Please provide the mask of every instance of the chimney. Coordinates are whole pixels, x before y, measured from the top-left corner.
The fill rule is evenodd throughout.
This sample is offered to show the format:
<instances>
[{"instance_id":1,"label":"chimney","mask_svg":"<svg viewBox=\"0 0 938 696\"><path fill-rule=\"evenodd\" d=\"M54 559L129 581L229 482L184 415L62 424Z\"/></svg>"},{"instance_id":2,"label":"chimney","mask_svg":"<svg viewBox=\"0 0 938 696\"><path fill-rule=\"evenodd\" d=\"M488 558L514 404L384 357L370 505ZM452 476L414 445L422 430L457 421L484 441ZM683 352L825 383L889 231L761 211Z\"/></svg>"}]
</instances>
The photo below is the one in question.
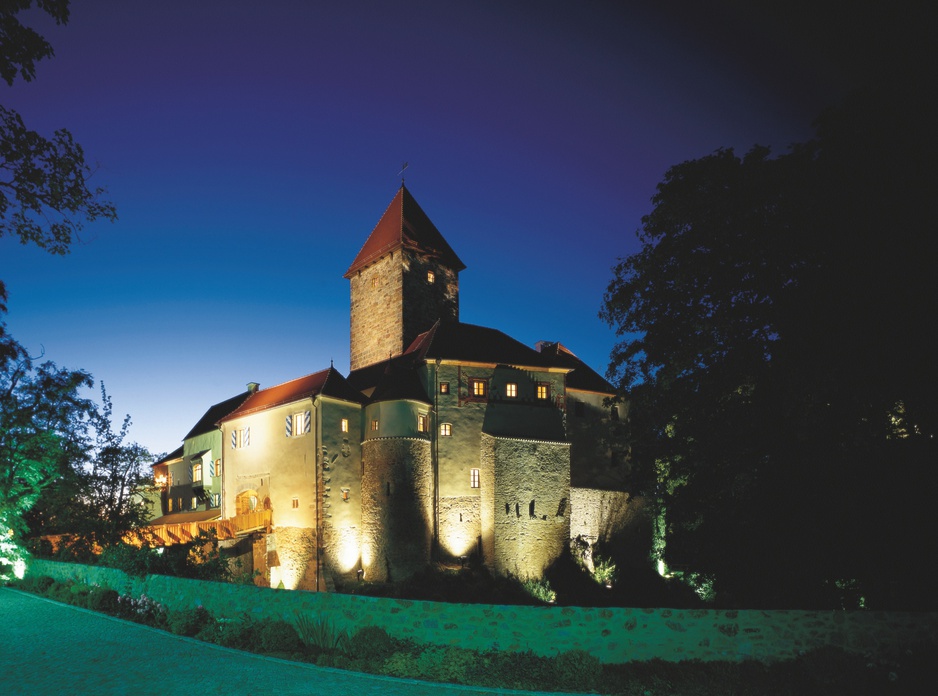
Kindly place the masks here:
<instances>
[{"instance_id":1,"label":"chimney","mask_svg":"<svg viewBox=\"0 0 938 696\"><path fill-rule=\"evenodd\" d=\"M247 389L250 394L253 394L257 392L259 387L259 383L255 382L248 382L247 385Z\"/></svg>"}]
</instances>

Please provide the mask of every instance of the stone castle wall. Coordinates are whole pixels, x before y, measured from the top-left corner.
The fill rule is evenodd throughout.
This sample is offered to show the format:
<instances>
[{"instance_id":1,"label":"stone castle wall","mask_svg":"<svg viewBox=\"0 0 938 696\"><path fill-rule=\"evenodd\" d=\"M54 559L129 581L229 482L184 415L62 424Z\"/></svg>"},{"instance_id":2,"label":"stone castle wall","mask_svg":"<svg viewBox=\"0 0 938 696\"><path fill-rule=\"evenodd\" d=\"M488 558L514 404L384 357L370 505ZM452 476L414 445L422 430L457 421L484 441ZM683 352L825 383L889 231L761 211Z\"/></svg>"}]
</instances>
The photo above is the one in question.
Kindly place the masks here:
<instances>
[{"instance_id":1,"label":"stone castle wall","mask_svg":"<svg viewBox=\"0 0 938 696\"><path fill-rule=\"evenodd\" d=\"M156 576L134 579L115 569L32 559L27 573L105 586L138 598L142 593L176 611L202 606L217 617L237 619L245 612L254 619L280 619L294 623L299 615L311 616L352 634L365 626L379 626L397 638L438 645L452 645L484 651L495 649L549 655L573 649L584 649L607 664L658 659L673 662L695 659L741 661L753 659L769 662L792 659L808 650L829 646L875 656L909 648L934 652L938 646L938 613L848 611L682 610L662 608L610 608L540 607L450 604L325 593L281 592L267 588Z\"/></svg>"},{"instance_id":2,"label":"stone castle wall","mask_svg":"<svg viewBox=\"0 0 938 696\"><path fill-rule=\"evenodd\" d=\"M391 581L403 579L424 567L430 559L433 524L433 480L429 440L413 438L383 438L365 441L362 445L363 470L362 483L362 564L366 579L376 581Z\"/></svg>"}]
</instances>

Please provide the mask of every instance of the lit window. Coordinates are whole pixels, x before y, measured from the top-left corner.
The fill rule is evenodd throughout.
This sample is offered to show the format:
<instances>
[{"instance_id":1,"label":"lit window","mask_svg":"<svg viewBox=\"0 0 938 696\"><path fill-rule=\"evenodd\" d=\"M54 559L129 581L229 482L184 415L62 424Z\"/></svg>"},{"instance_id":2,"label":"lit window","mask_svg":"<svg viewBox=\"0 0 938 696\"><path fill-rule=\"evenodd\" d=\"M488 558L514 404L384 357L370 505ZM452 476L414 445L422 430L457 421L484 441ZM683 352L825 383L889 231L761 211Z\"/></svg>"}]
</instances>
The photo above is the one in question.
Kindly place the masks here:
<instances>
[{"instance_id":1,"label":"lit window","mask_svg":"<svg viewBox=\"0 0 938 696\"><path fill-rule=\"evenodd\" d=\"M215 471L214 476L218 477L222 477L222 460L218 458L215 462Z\"/></svg>"},{"instance_id":2,"label":"lit window","mask_svg":"<svg viewBox=\"0 0 938 696\"><path fill-rule=\"evenodd\" d=\"M192 463L192 481L196 483L201 483L203 479L202 474L202 462Z\"/></svg>"},{"instance_id":3,"label":"lit window","mask_svg":"<svg viewBox=\"0 0 938 696\"><path fill-rule=\"evenodd\" d=\"M306 411L293 414L287 417L286 426L286 433L287 437L298 437L310 432L311 422L311 411Z\"/></svg>"},{"instance_id":4,"label":"lit window","mask_svg":"<svg viewBox=\"0 0 938 696\"><path fill-rule=\"evenodd\" d=\"M505 386L505 396L509 398L516 398L518 394L517 391L518 387L517 383L507 383Z\"/></svg>"},{"instance_id":5,"label":"lit window","mask_svg":"<svg viewBox=\"0 0 938 696\"><path fill-rule=\"evenodd\" d=\"M299 501L298 497L293 497L291 503L293 509L298 509L299 507Z\"/></svg>"},{"instance_id":6,"label":"lit window","mask_svg":"<svg viewBox=\"0 0 938 696\"><path fill-rule=\"evenodd\" d=\"M440 391L440 394L449 394L450 392L450 386L448 382L441 382L439 387Z\"/></svg>"},{"instance_id":7,"label":"lit window","mask_svg":"<svg viewBox=\"0 0 938 696\"><path fill-rule=\"evenodd\" d=\"M446 436L451 436L452 432L452 427L450 423L442 423L440 426L440 435L445 437Z\"/></svg>"},{"instance_id":8,"label":"lit window","mask_svg":"<svg viewBox=\"0 0 938 696\"><path fill-rule=\"evenodd\" d=\"M480 488L480 471L478 468L470 469L470 488Z\"/></svg>"},{"instance_id":9,"label":"lit window","mask_svg":"<svg viewBox=\"0 0 938 696\"><path fill-rule=\"evenodd\" d=\"M427 271L427 282L432 285L435 281L435 275L434 271L430 270L431 271Z\"/></svg>"},{"instance_id":10,"label":"lit window","mask_svg":"<svg viewBox=\"0 0 938 696\"><path fill-rule=\"evenodd\" d=\"M168 512L172 512L173 510L173 499L169 498L167 501Z\"/></svg>"},{"instance_id":11,"label":"lit window","mask_svg":"<svg viewBox=\"0 0 938 696\"><path fill-rule=\"evenodd\" d=\"M220 507L221 498L221 494L211 494L211 507L216 508Z\"/></svg>"},{"instance_id":12,"label":"lit window","mask_svg":"<svg viewBox=\"0 0 938 696\"><path fill-rule=\"evenodd\" d=\"M379 423L378 419L374 419L371 423L371 430L374 431L378 431Z\"/></svg>"},{"instance_id":13,"label":"lit window","mask_svg":"<svg viewBox=\"0 0 938 696\"><path fill-rule=\"evenodd\" d=\"M372 287L378 287L379 281L377 277L374 277L372 280Z\"/></svg>"},{"instance_id":14,"label":"lit window","mask_svg":"<svg viewBox=\"0 0 938 696\"><path fill-rule=\"evenodd\" d=\"M341 432L345 433L349 432L348 431L349 426L348 419L341 419L340 428Z\"/></svg>"},{"instance_id":15,"label":"lit window","mask_svg":"<svg viewBox=\"0 0 938 696\"><path fill-rule=\"evenodd\" d=\"M177 509L181 511L183 510L182 499L182 497L178 497L176 501L177 505Z\"/></svg>"},{"instance_id":16,"label":"lit window","mask_svg":"<svg viewBox=\"0 0 938 696\"><path fill-rule=\"evenodd\" d=\"M198 502L197 497L192 497L191 504L191 509L196 509L198 505Z\"/></svg>"},{"instance_id":17,"label":"lit window","mask_svg":"<svg viewBox=\"0 0 938 696\"><path fill-rule=\"evenodd\" d=\"M250 445L250 427L234 430L233 429L231 436L231 448L236 449L247 447Z\"/></svg>"},{"instance_id":18,"label":"lit window","mask_svg":"<svg viewBox=\"0 0 938 696\"><path fill-rule=\"evenodd\" d=\"M539 383L536 388L536 393L537 399L544 400L548 399L550 395L550 389L549 384L543 383Z\"/></svg>"},{"instance_id":19,"label":"lit window","mask_svg":"<svg viewBox=\"0 0 938 696\"><path fill-rule=\"evenodd\" d=\"M348 502L350 497L350 489L346 487L342 487L344 488L341 488L341 496L343 501Z\"/></svg>"},{"instance_id":20,"label":"lit window","mask_svg":"<svg viewBox=\"0 0 938 696\"><path fill-rule=\"evenodd\" d=\"M419 414L417 421L417 428L418 432L428 432L428 418L426 414Z\"/></svg>"},{"instance_id":21,"label":"lit window","mask_svg":"<svg viewBox=\"0 0 938 696\"><path fill-rule=\"evenodd\" d=\"M482 399L486 398L487 394L487 380L469 378L469 388L470 394L473 398Z\"/></svg>"},{"instance_id":22,"label":"lit window","mask_svg":"<svg viewBox=\"0 0 938 696\"><path fill-rule=\"evenodd\" d=\"M174 476L173 472L169 472L168 477L168 484L171 488L174 484Z\"/></svg>"}]
</instances>

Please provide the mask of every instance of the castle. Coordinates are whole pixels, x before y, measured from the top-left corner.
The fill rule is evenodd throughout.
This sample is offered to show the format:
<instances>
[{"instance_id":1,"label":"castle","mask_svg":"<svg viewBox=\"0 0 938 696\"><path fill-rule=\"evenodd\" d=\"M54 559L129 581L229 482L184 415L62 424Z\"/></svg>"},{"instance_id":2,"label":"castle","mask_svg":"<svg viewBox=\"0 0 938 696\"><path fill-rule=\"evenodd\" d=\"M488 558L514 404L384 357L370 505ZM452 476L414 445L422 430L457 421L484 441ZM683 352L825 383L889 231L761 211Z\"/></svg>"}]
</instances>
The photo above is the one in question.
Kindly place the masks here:
<instances>
[{"instance_id":1,"label":"castle","mask_svg":"<svg viewBox=\"0 0 938 696\"><path fill-rule=\"evenodd\" d=\"M324 591L337 577L400 580L434 560L459 561L474 555L496 573L539 577L574 536L594 540L621 526L629 514L629 497L622 492L626 465L608 436L618 412L605 401L615 393L610 384L559 343L540 343L533 349L497 330L459 322L459 273L466 267L403 184L345 274L351 293L350 373L346 377L332 367L265 389L251 382L245 392L210 407L183 440L183 446L153 465L161 515L151 526L167 543L189 539L200 528L212 526L222 538L251 538L253 563L265 585Z\"/></svg>"}]
</instances>

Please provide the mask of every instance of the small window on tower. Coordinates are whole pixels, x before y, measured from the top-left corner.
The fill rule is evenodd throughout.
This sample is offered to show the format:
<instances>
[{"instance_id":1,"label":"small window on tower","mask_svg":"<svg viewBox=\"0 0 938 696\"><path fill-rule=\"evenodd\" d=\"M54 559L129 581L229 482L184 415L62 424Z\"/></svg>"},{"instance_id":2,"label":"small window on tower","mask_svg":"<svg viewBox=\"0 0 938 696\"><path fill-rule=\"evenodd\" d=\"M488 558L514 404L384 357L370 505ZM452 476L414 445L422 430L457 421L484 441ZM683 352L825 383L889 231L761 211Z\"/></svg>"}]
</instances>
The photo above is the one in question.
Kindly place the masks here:
<instances>
[{"instance_id":1,"label":"small window on tower","mask_svg":"<svg viewBox=\"0 0 938 696\"><path fill-rule=\"evenodd\" d=\"M478 468L470 469L470 484L471 488L480 488L480 471Z\"/></svg>"},{"instance_id":2,"label":"small window on tower","mask_svg":"<svg viewBox=\"0 0 938 696\"><path fill-rule=\"evenodd\" d=\"M449 423L441 423L440 426L440 435L445 437L452 436L452 425Z\"/></svg>"},{"instance_id":3,"label":"small window on tower","mask_svg":"<svg viewBox=\"0 0 938 696\"><path fill-rule=\"evenodd\" d=\"M435 281L435 275L434 271L430 270L431 271L427 271L427 282L432 285Z\"/></svg>"},{"instance_id":4,"label":"small window on tower","mask_svg":"<svg viewBox=\"0 0 938 696\"><path fill-rule=\"evenodd\" d=\"M428 416L425 414L419 414L417 421L417 428L419 432L428 432Z\"/></svg>"},{"instance_id":5,"label":"small window on tower","mask_svg":"<svg viewBox=\"0 0 938 696\"><path fill-rule=\"evenodd\" d=\"M349 422L348 424L348 419L341 419L340 427L341 431L341 432L346 433L348 432Z\"/></svg>"},{"instance_id":6,"label":"small window on tower","mask_svg":"<svg viewBox=\"0 0 938 696\"><path fill-rule=\"evenodd\" d=\"M469 378L469 389L471 397L477 399L485 399L488 393L487 386L487 380Z\"/></svg>"},{"instance_id":7,"label":"small window on tower","mask_svg":"<svg viewBox=\"0 0 938 696\"><path fill-rule=\"evenodd\" d=\"M371 421L371 430L374 431L378 431L379 423L380 422L376 419L375 419Z\"/></svg>"},{"instance_id":8,"label":"small window on tower","mask_svg":"<svg viewBox=\"0 0 938 696\"><path fill-rule=\"evenodd\" d=\"M507 383L505 386L505 396L508 398L516 398L518 394L518 387L517 383Z\"/></svg>"},{"instance_id":9,"label":"small window on tower","mask_svg":"<svg viewBox=\"0 0 938 696\"><path fill-rule=\"evenodd\" d=\"M298 509L299 507L299 501L298 497L293 497L291 502L292 504L292 508L294 509Z\"/></svg>"},{"instance_id":10,"label":"small window on tower","mask_svg":"<svg viewBox=\"0 0 938 696\"><path fill-rule=\"evenodd\" d=\"M536 388L536 393L537 399L544 400L549 399L550 393L550 388L549 384L545 383L539 383Z\"/></svg>"},{"instance_id":11,"label":"small window on tower","mask_svg":"<svg viewBox=\"0 0 938 696\"><path fill-rule=\"evenodd\" d=\"M449 394L450 392L450 386L448 382L441 382L439 386L440 395L441 394Z\"/></svg>"}]
</instances>

